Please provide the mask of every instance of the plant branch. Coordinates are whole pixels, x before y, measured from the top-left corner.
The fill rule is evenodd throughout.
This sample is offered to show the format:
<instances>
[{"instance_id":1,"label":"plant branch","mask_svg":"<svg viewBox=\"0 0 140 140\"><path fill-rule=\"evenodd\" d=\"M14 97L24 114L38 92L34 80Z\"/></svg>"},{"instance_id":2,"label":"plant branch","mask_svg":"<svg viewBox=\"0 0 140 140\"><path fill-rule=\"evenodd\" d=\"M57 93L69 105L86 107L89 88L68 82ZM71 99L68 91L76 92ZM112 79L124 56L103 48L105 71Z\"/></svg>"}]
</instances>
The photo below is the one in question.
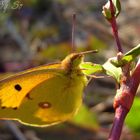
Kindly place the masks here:
<instances>
[{"instance_id":1,"label":"plant branch","mask_svg":"<svg viewBox=\"0 0 140 140\"><path fill-rule=\"evenodd\" d=\"M113 124L112 129L110 133L109 139L107 140L119 140L121 134L124 121L125 118L128 112L128 110L124 108L122 107L124 106L120 106L116 108L115 112L115 116Z\"/></svg>"},{"instance_id":2,"label":"plant branch","mask_svg":"<svg viewBox=\"0 0 140 140\"><path fill-rule=\"evenodd\" d=\"M136 95L136 92L140 83L140 58L135 69L132 75L127 79L122 84L117 94L116 95L114 102L115 114L115 118L114 120L112 129L109 136L109 140L119 140L120 138L121 133L123 125L125 118L131 107L133 103L135 95Z\"/></svg>"}]
</instances>

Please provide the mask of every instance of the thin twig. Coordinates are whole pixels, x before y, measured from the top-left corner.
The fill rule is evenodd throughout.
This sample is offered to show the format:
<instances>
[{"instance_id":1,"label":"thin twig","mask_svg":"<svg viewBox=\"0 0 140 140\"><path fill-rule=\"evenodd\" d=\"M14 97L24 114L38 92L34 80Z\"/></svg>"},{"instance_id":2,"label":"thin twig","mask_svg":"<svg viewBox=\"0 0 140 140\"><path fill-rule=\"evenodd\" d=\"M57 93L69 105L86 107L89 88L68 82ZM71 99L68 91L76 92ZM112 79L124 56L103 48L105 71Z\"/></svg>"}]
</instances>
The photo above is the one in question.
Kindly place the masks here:
<instances>
[{"instance_id":1,"label":"thin twig","mask_svg":"<svg viewBox=\"0 0 140 140\"><path fill-rule=\"evenodd\" d=\"M71 44L72 50L71 48L72 52L75 52L75 30L76 20L76 16L75 12L72 16L72 39Z\"/></svg>"},{"instance_id":2,"label":"thin twig","mask_svg":"<svg viewBox=\"0 0 140 140\"><path fill-rule=\"evenodd\" d=\"M110 0L110 8L112 16L112 19L110 21L113 33L117 46L118 52L123 52L122 48L118 34L118 27L117 26L115 14L114 7L112 0Z\"/></svg>"},{"instance_id":3,"label":"thin twig","mask_svg":"<svg viewBox=\"0 0 140 140\"><path fill-rule=\"evenodd\" d=\"M123 52L121 45L120 40L118 36L118 28L116 22L116 20L113 16L111 24L113 33L114 35L117 46L118 52Z\"/></svg>"}]
</instances>

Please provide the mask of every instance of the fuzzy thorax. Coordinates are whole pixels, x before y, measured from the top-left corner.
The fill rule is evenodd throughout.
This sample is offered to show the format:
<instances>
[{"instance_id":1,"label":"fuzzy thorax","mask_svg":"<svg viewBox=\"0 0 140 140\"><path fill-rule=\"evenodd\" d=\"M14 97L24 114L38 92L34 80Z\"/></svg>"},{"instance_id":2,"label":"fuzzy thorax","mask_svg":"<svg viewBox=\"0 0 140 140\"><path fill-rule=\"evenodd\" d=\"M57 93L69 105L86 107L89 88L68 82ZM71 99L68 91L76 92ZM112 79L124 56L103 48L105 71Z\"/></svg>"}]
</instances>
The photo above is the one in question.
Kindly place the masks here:
<instances>
[{"instance_id":1,"label":"fuzzy thorax","mask_svg":"<svg viewBox=\"0 0 140 140\"><path fill-rule=\"evenodd\" d=\"M80 70L80 67L79 67L82 62L83 62L84 56L85 55L77 53L73 53L69 55L62 61L62 68L66 70L66 72L70 73L71 72L76 70Z\"/></svg>"}]
</instances>

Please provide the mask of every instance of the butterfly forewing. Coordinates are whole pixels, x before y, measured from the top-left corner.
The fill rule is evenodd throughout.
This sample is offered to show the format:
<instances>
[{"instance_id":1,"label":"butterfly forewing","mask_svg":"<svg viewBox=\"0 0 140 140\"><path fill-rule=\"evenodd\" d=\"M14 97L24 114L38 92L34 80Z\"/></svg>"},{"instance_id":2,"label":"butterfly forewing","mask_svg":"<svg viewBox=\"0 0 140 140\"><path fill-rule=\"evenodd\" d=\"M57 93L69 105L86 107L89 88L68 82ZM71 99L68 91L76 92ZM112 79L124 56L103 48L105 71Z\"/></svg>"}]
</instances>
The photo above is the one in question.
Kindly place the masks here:
<instances>
[{"instance_id":1,"label":"butterfly forewing","mask_svg":"<svg viewBox=\"0 0 140 140\"><path fill-rule=\"evenodd\" d=\"M45 80L46 80L54 76L55 75L59 74L60 76L60 70L58 70L58 64L55 70L54 65L53 68L47 69L45 69L45 68L41 70L37 69L38 70L31 70L33 69L23 72L19 73L15 76L12 76L7 79L1 80L0 83L0 95L1 107L6 108L4 107L11 108L18 108L25 96L29 97L28 95L33 88Z\"/></svg>"}]
</instances>

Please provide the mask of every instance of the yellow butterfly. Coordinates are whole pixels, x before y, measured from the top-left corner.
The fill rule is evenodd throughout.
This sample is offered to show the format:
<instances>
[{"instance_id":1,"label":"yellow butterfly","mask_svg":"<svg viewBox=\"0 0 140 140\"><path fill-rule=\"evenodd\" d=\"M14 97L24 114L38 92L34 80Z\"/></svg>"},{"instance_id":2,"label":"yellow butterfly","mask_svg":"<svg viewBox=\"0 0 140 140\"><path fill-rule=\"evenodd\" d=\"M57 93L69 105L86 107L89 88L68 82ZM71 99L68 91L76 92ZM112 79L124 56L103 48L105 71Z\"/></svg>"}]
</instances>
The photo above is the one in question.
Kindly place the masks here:
<instances>
[{"instance_id":1,"label":"yellow butterfly","mask_svg":"<svg viewBox=\"0 0 140 140\"><path fill-rule=\"evenodd\" d=\"M22 123L27 125L36 126L47 126L59 123L67 120L71 118L76 113L80 106L82 102L82 96L83 90L87 83L87 79L79 65L83 62L84 54L91 52L96 52L94 51L88 51L90 52L73 53L69 55L60 63L45 65L30 69L16 74L0 81L0 119L13 120L17 120Z\"/></svg>"}]
</instances>

